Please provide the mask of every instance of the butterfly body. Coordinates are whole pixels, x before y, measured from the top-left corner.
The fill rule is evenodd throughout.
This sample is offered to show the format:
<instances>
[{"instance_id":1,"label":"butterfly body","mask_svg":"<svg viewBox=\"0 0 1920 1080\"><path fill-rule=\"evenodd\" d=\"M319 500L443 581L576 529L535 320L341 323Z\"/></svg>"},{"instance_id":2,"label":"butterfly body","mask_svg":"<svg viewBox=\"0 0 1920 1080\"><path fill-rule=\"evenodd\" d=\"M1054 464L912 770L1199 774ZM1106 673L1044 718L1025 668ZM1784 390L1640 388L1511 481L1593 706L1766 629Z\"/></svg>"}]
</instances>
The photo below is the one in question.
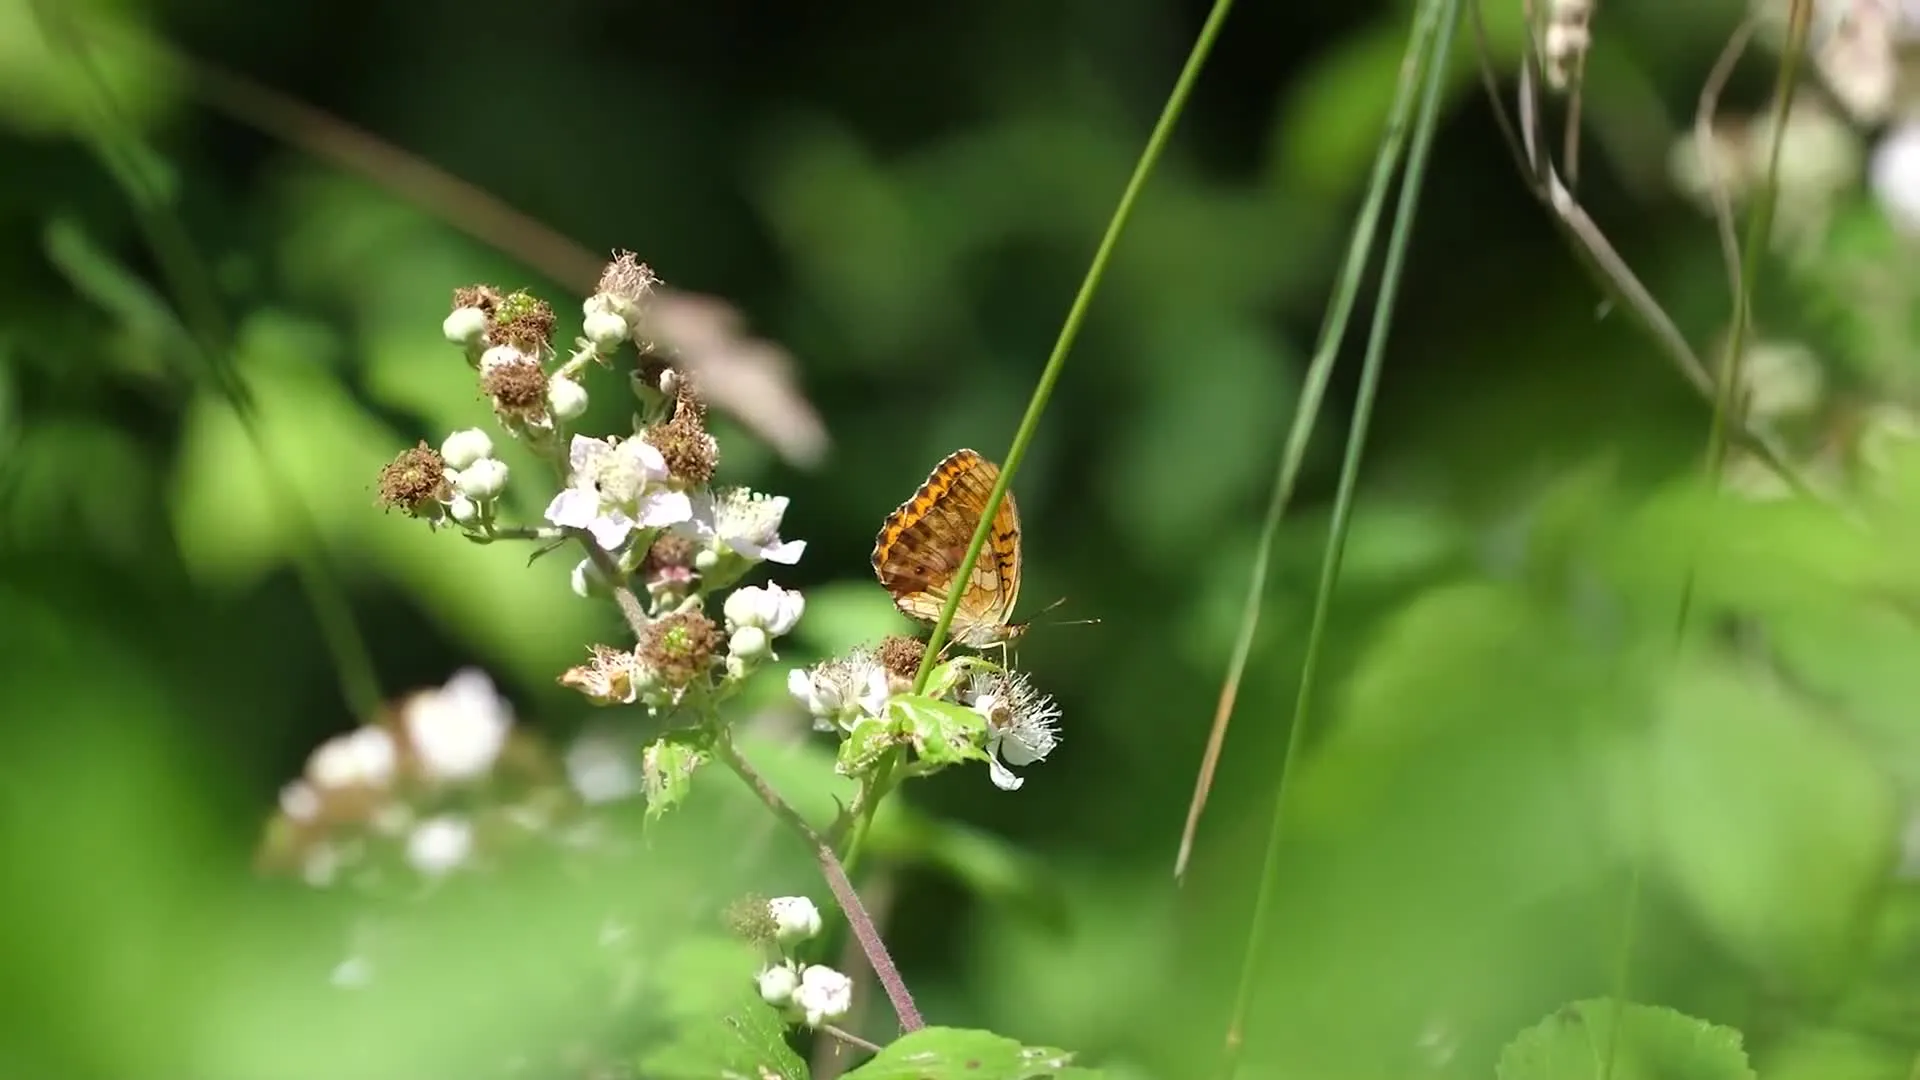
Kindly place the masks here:
<instances>
[{"instance_id":1,"label":"butterfly body","mask_svg":"<svg viewBox=\"0 0 1920 1080\"><path fill-rule=\"evenodd\" d=\"M996 512L984 546L967 581L956 584L956 576L999 474L999 466L964 448L944 458L915 493L887 517L877 537L871 560L876 575L900 611L923 622L935 623L956 586L962 591L950 628L953 641L977 649L1010 641L1024 631L1026 625L1009 622L1019 592L1021 573L1020 524L1017 505L1011 492L1006 493Z\"/></svg>"}]
</instances>

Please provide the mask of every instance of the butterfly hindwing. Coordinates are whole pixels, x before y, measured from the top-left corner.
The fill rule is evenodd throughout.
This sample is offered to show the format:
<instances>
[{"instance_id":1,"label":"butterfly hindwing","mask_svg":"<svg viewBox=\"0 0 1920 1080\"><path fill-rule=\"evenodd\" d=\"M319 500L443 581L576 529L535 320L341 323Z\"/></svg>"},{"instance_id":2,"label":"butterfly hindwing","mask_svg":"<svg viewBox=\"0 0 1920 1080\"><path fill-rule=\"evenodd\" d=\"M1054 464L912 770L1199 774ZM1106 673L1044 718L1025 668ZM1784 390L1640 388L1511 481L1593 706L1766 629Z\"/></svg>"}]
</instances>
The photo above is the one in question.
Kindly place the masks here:
<instances>
[{"instance_id":1,"label":"butterfly hindwing","mask_svg":"<svg viewBox=\"0 0 1920 1080\"><path fill-rule=\"evenodd\" d=\"M953 580L999 475L998 467L970 450L957 451L939 464L915 494L890 515L882 527L871 559L877 576L901 612L926 621L936 621L954 586ZM965 644L977 645L1004 639L1018 632L1007 623L1017 597L1020 580L1020 527L1017 506L1010 491L1001 501L985 546L963 591L954 622L955 636Z\"/></svg>"}]
</instances>

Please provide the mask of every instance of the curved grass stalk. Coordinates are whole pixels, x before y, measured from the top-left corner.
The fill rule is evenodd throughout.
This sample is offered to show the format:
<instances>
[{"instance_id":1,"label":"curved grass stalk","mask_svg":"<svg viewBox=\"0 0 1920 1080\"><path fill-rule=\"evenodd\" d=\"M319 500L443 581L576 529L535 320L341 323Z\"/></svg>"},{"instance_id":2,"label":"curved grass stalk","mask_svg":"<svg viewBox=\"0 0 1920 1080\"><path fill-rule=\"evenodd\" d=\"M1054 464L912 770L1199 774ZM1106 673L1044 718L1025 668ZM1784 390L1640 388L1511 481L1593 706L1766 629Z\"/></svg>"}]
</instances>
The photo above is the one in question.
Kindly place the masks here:
<instances>
[{"instance_id":1,"label":"curved grass stalk","mask_svg":"<svg viewBox=\"0 0 1920 1080\"><path fill-rule=\"evenodd\" d=\"M963 558L955 574L955 580L966 581L981 554L993 520L1032 439L1051 394L1138 197L1161 156L1233 5L1233 0L1215 0L1117 204L1042 371ZM843 862L849 868L855 865L875 809L889 786L897 758L891 756L880 764L853 807ZM951 592L932 629L913 686L914 694L924 691L964 591L956 589Z\"/></svg>"},{"instance_id":2,"label":"curved grass stalk","mask_svg":"<svg viewBox=\"0 0 1920 1080\"><path fill-rule=\"evenodd\" d=\"M1370 416L1378 385L1407 244L1412 231L1443 92L1447 56L1459 17L1460 0L1422 0L1415 16L1386 142L1403 137L1406 116L1417 92L1419 107L1412 134L1412 145L1385 254L1378 302L1372 322L1334 503L1293 717L1275 786L1273 810L1248 939L1225 1041L1224 1074L1236 1074L1244 1044L1244 1029L1269 925L1273 919L1289 780L1307 725L1328 612L1339 576Z\"/></svg>"}]
</instances>

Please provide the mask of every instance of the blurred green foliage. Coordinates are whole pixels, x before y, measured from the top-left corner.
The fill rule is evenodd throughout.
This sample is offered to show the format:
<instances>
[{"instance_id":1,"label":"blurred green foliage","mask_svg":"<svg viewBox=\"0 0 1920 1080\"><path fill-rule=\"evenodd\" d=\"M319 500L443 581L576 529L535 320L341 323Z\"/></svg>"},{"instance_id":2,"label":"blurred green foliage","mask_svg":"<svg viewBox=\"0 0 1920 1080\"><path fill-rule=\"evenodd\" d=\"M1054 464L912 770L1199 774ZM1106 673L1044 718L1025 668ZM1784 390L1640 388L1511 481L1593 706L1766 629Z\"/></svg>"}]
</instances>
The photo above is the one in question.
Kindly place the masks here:
<instances>
[{"instance_id":1,"label":"blurred green foliage","mask_svg":"<svg viewBox=\"0 0 1920 1080\"><path fill-rule=\"evenodd\" d=\"M398 450L486 420L469 372L436 327L456 285L528 286L573 316L579 295L386 190L217 113L167 54L99 44L91 79L44 39L27 0L0 0L5 318L0 327L0 731L0 1074L11 1077L315 1077L561 1075L581 1045L629 1053L640 1075L697 1075L712 1056L772 1042L717 913L743 892L825 894L807 857L726 775L706 771L621 867L583 884L545 865L382 911L376 978L359 992L327 984L362 923L343 902L248 873L276 789L353 711L299 561L324 568L390 697L483 665L517 702L523 723L558 743L590 720L553 676L619 630L614 614L567 591L568 559L467 543L373 508L375 470ZM1628 1047L1687 1045L1698 1077L1903 1078L1920 1048L1919 911L1903 846L1918 781L1920 459L1892 452L1854 508L1708 498L1691 486L1708 416L1622 314L1609 312L1514 174L1463 53L1420 225L1281 866L1282 896L1247 1043L1251 1076L1560 1078L1614 1024ZM864 561L880 518L952 447L999 455L1203 7L1178 3L797 7L470 3L73 6L333 112L483 187L596 252L631 247L676 285L728 297L788 350L835 443L821 470L795 471L720 416L723 479L789 495L810 609L783 659L802 664L901 628ZM1216 1054L1242 950L1319 559L1344 385L1324 419L1303 499L1282 534L1265 619L1189 881L1171 882L1171 858L1242 600L1262 499L1399 60L1406 5L1246 5L1141 205L1017 487L1025 522L1028 601L1098 625L1036 629L1018 659L1065 708L1066 744L1010 796L968 767L914 785L882 811L870 862L892 949L933 1022L1071 1050L1113 1075L1197 1075ZM1710 225L1664 189L1664 157L1738 8L1619 0L1602 6L1585 198L1696 342L1716 334L1727 304ZM1855 288L1912 258L1855 199L1823 248L1778 271L1759 318L1886 398L1911 391L1912 305ZM205 319L156 262L113 169L83 139L103 88L196 255L255 418L251 436L194 343ZM797 740L776 677L741 705L756 762L815 821L848 796L825 742ZM610 909L645 943L633 968L608 972L595 943ZM1513 63L1518 15L1489 6L1496 61ZM620 385L605 378L594 416L621 423ZM875 1006L850 1025L884 1042L891 1021ZM539 514L533 483L509 490L517 512ZM1624 967L1634 1011L1607 1011Z\"/></svg>"}]
</instances>

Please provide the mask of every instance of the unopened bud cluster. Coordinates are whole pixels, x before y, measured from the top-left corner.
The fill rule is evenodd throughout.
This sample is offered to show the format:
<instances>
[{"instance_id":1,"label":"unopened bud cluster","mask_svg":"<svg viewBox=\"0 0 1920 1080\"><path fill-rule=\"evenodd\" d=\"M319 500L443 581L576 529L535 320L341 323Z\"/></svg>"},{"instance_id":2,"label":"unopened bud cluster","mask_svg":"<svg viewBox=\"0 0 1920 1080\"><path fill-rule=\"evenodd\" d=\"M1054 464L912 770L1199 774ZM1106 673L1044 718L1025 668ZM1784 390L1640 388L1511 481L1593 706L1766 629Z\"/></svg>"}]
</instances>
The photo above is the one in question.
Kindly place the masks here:
<instances>
[{"instance_id":1,"label":"unopened bud cluster","mask_svg":"<svg viewBox=\"0 0 1920 1080\"><path fill-rule=\"evenodd\" d=\"M821 913L809 897L789 896L769 900L747 899L733 917L736 932L768 948L772 957L754 978L761 998L782 1011L791 1022L802 1023L811 1028L842 1018L851 1010L853 985L850 977L826 965L802 963L794 954L794 948L818 935L822 927Z\"/></svg>"}]
</instances>

